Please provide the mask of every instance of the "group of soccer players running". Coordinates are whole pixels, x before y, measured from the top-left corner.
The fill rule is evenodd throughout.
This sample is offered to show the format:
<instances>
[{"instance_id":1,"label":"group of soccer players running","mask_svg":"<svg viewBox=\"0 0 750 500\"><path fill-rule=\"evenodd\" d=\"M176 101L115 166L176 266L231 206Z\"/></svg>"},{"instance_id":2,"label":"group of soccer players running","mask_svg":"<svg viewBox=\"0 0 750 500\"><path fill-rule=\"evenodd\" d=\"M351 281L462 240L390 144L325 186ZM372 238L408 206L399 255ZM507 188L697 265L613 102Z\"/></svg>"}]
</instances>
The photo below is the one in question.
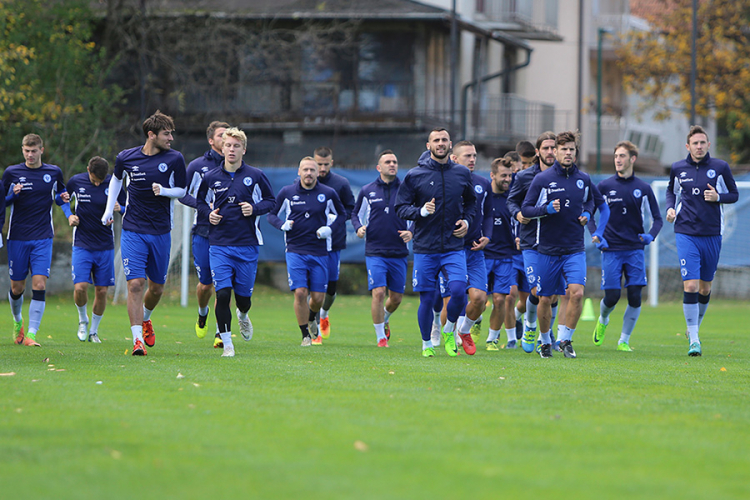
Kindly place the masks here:
<instances>
[{"instance_id":1,"label":"group of soccer players running","mask_svg":"<svg viewBox=\"0 0 750 500\"><path fill-rule=\"evenodd\" d=\"M144 356L157 339L150 318L162 295L168 271L174 199L196 209L192 245L199 282L196 291L199 309L195 330L200 339L208 333L209 303L215 289L215 345L225 357L233 357L231 295L233 290L239 329L244 340L252 339L253 329L249 316L262 236L258 218L265 214L270 224L284 233L288 277L303 346L320 345L330 334L329 311L335 299L340 267L340 252L346 245L345 221L349 219L358 237L366 239L365 254L377 346L388 347L390 316L398 307L405 292L409 241L413 244L412 290L419 293L418 323L422 338L422 355L431 358L442 341L448 355L457 356L459 344L468 355L476 353L476 331L490 293L492 306L486 349L498 351L500 331L505 323L508 348L515 348L519 339L523 349L548 359L556 349L569 359L577 357L571 342L582 310L586 271L584 226L588 225L594 243L602 252L602 299L593 341L601 345L624 278L628 304L617 349L631 352L630 337L640 313L642 287L646 284L644 248L657 237L662 224L659 206L649 185L633 175L638 148L626 140L614 148L615 175L595 185L576 165L578 140L576 132L542 133L534 145L523 140L514 152L491 162L490 181L474 172L477 148L466 140L453 145L446 129L431 130L425 152L400 181L397 155L391 150L382 151L377 160L377 178L362 188L355 202L348 180L332 171L333 153L324 146L299 162L298 179L275 194L263 171L244 162L247 135L224 122L212 122L206 131L210 149L186 168L183 156L171 148L175 127L172 118L157 111L143 123L146 144L118 153L112 176L106 159L92 157L85 172L71 177L66 185L57 166L42 163L43 141L37 134L26 135L21 143L25 162L5 169L0 204L10 205L7 244L11 286L9 295L16 344L35 346L45 304L45 292L52 256L52 202L60 205L74 229L72 263L75 302L79 313L78 339L99 343L98 329L106 304L107 288L115 283L113 212L123 212L120 248L128 292L127 304L135 355ZM667 221L674 224L684 290L684 310L691 357L702 355L699 328L707 307L721 247L722 204L737 202L738 192L728 164L709 155L708 135L701 127L691 127L687 140L688 157L672 165L667 200ZM28 273L33 278L27 331L21 312ZM87 313L88 285L96 286L91 321ZM652 221L648 232L643 227L648 214ZM557 337L551 330L557 316Z\"/></svg>"}]
</instances>

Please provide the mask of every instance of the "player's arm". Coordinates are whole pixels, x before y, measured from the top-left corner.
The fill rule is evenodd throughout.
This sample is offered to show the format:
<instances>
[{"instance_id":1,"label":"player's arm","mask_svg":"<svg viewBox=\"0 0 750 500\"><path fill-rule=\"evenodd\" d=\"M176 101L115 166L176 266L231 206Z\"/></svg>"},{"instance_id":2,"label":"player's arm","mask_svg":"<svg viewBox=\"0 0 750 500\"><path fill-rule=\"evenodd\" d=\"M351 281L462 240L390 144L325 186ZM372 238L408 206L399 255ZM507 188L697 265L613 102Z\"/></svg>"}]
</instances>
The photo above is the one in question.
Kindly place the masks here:
<instances>
[{"instance_id":1,"label":"player's arm","mask_svg":"<svg viewBox=\"0 0 750 500\"><path fill-rule=\"evenodd\" d=\"M3 227L5 222L6 216L6 207L5 196L0 196L0 231ZM4 183L0 179L0 193L5 193ZM2 245L2 237L0 237L0 248Z\"/></svg>"},{"instance_id":2,"label":"player's arm","mask_svg":"<svg viewBox=\"0 0 750 500\"><path fill-rule=\"evenodd\" d=\"M670 177L665 195L666 201L666 221L670 223L674 222L676 215L675 209L676 203L676 190L680 186L675 186L676 178L674 164L670 170Z\"/></svg>"},{"instance_id":3,"label":"player's arm","mask_svg":"<svg viewBox=\"0 0 750 500\"><path fill-rule=\"evenodd\" d=\"M110 180L109 188L105 210L101 220L104 225L110 225L113 221L113 215L115 203L117 202L118 195L123 185L124 166L118 154L115 163L115 168Z\"/></svg>"},{"instance_id":4,"label":"player's arm","mask_svg":"<svg viewBox=\"0 0 750 500\"><path fill-rule=\"evenodd\" d=\"M397 193L395 207L397 216L402 219L407 220L416 220L422 216L420 212L425 207L413 205L416 201L416 194L412 184L411 177L407 174L406 178L401 184Z\"/></svg>"},{"instance_id":5,"label":"player's arm","mask_svg":"<svg viewBox=\"0 0 750 500\"><path fill-rule=\"evenodd\" d=\"M197 200L196 198L198 189L200 186L202 178L196 166L189 166L187 173L187 177L189 182L186 193L183 197L178 200L180 203L193 208L197 208Z\"/></svg>"},{"instance_id":6,"label":"player's arm","mask_svg":"<svg viewBox=\"0 0 750 500\"><path fill-rule=\"evenodd\" d=\"M152 186L153 191L156 196L162 196L174 199L179 199L185 196L187 191L187 177L184 159L182 155L178 153L178 157L175 161L175 163L169 179L169 186L165 187L157 183L153 183Z\"/></svg>"},{"instance_id":7,"label":"player's arm","mask_svg":"<svg viewBox=\"0 0 750 500\"><path fill-rule=\"evenodd\" d=\"M203 220L207 220L212 209L211 210L209 194L208 184L204 176L199 184L195 198L197 214L199 219Z\"/></svg>"},{"instance_id":8,"label":"player's arm","mask_svg":"<svg viewBox=\"0 0 750 500\"><path fill-rule=\"evenodd\" d=\"M477 211L476 206L478 202L470 176L464 185L464 188L462 194L462 202L463 220L465 221L467 229L471 224Z\"/></svg>"},{"instance_id":9,"label":"player's arm","mask_svg":"<svg viewBox=\"0 0 750 500\"><path fill-rule=\"evenodd\" d=\"M491 239L494 226L494 222L492 214L492 204L491 191L485 194L483 202L483 210L482 233L483 237L486 238L488 243Z\"/></svg>"},{"instance_id":10,"label":"player's arm","mask_svg":"<svg viewBox=\"0 0 750 500\"><path fill-rule=\"evenodd\" d=\"M655 239L663 226L663 220L660 213L660 208L657 200L650 186L647 187L646 192L647 199L649 203L649 207L652 217L652 224L648 233L642 234L639 235L641 241L647 244ZM650 242L649 239L646 234L650 235Z\"/></svg>"},{"instance_id":11,"label":"player's arm","mask_svg":"<svg viewBox=\"0 0 750 500\"><path fill-rule=\"evenodd\" d=\"M739 193L735 181L730 169L727 165L724 170L717 178L715 192L716 202L726 204L736 203L739 197Z\"/></svg>"},{"instance_id":12,"label":"player's arm","mask_svg":"<svg viewBox=\"0 0 750 500\"><path fill-rule=\"evenodd\" d=\"M349 181L345 178L345 184L338 194L341 202L345 210L345 219L350 219L350 218L355 206L355 199L352 192Z\"/></svg>"},{"instance_id":13,"label":"player's arm","mask_svg":"<svg viewBox=\"0 0 750 500\"><path fill-rule=\"evenodd\" d=\"M547 202L546 197L542 197L542 188L541 183L537 181L539 177L537 175L532 182L521 206L521 212L523 217L531 219L553 214L559 211L559 200L555 200ZM555 209L555 201L558 202Z\"/></svg>"},{"instance_id":14,"label":"player's arm","mask_svg":"<svg viewBox=\"0 0 750 500\"><path fill-rule=\"evenodd\" d=\"M350 217L353 228L358 237L363 238L367 228L360 218L361 217L365 220L369 211L364 196L364 191L360 190Z\"/></svg>"},{"instance_id":15,"label":"player's arm","mask_svg":"<svg viewBox=\"0 0 750 500\"><path fill-rule=\"evenodd\" d=\"M276 206L276 199L271 185L265 174L261 172L260 177L256 183L253 192L252 215L259 216L269 213Z\"/></svg>"},{"instance_id":16,"label":"player's arm","mask_svg":"<svg viewBox=\"0 0 750 500\"><path fill-rule=\"evenodd\" d=\"M531 220L522 216L521 208L524 199L523 192L524 188L523 183L519 181L521 180L517 174L513 183L512 181L506 203L509 211L512 218L523 224L528 224Z\"/></svg>"},{"instance_id":17,"label":"player's arm","mask_svg":"<svg viewBox=\"0 0 750 500\"><path fill-rule=\"evenodd\" d=\"M286 190L282 189L276 197L276 202L274 208L267 214L267 221L275 228L286 232L292 228L293 222L290 218L291 214L289 203L290 203L286 195ZM283 215L283 221L281 218Z\"/></svg>"}]
</instances>

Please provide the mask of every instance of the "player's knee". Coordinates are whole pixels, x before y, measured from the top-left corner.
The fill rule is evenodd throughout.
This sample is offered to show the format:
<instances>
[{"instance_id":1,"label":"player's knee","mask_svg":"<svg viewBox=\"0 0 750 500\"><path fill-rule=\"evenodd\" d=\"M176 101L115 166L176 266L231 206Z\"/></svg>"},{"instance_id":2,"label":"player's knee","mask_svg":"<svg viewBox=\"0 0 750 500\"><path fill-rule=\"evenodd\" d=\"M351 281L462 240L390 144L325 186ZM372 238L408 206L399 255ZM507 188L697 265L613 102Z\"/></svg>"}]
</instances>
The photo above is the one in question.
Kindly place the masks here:
<instances>
[{"instance_id":1,"label":"player's knee","mask_svg":"<svg viewBox=\"0 0 750 500\"><path fill-rule=\"evenodd\" d=\"M493 304L496 309L500 309L504 308L505 305L506 295L500 294L493 294Z\"/></svg>"},{"instance_id":2,"label":"player's knee","mask_svg":"<svg viewBox=\"0 0 750 500\"><path fill-rule=\"evenodd\" d=\"M627 287L627 293L628 305L632 308L637 308L641 307L642 299L642 287L638 286L633 286L631 287Z\"/></svg>"},{"instance_id":3,"label":"player's knee","mask_svg":"<svg viewBox=\"0 0 750 500\"><path fill-rule=\"evenodd\" d=\"M327 287L326 294L332 296L336 295L338 281L329 281Z\"/></svg>"},{"instance_id":4,"label":"player's knee","mask_svg":"<svg viewBox=\"0 0 750 500\"><path fill-rule=\"evenodd\" d=\"M398 307L401 303L403 298L403 294L391 292L389 298L390 300L390 304L394 307Z\"/></svg>"},{"instance_id":5,"label":"player's knee","mask_svg":"<svg viewBox=\"0 0 750 500\"><path fill-rule=\"evenodd\" d=\"M227 287L217 291L216 296L217 307L228 307L231 299L231 288Z\"/></svg>"},{"instance_id":6,"label":"player's knee","mask_svg":"<svg viewBox=\"0 0 750 500\"><path fill-rule=\"evenodd\" d=\"M247 296L242 296L235 294L235 298L237 307L242 313L246 313L251 307L252 302L251 301L251 297Z\"/></svg>"},{"instance_id":7,"label":"player's knee","mask_svg":"<svg viewBox=\"0 0 750 500\"><path fill-rule=\"evenodd\" d=\"M610 308L615 306L619 300L620 296L620 289L605 289L604 303L606 307Z\"/></svg>"},{"instance_id":8,"label":"player's knee","mask_svg":"<svg viewBox=\"0 0 750 500\"><path fill-rule=\"evenodd\" d=\"M37 301L44 302L45 300L46 291L44 290L32 290L32 300Z\"/></svg>"},{"instance_id":9,"label":"player's knee","mask_svg":"<svg viewBox=\"0 0 750 500\"><path fill-rule=\"evenodd\" d=\"M385 299L385 293L386 295L385 287L377 287L372 290L372 296L375 301L379 302L383 302Z\"/></svg>"}]
</instances>

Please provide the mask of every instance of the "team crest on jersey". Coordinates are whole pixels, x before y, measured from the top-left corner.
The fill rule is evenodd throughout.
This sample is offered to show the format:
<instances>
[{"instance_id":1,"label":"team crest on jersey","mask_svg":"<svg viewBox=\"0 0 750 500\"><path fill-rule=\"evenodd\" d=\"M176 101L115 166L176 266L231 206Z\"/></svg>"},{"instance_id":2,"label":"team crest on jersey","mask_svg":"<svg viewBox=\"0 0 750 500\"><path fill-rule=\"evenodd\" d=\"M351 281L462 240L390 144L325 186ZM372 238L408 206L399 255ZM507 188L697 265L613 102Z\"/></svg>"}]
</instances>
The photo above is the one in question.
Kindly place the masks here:
<instances>
[{"instance_id":1,"label":"team crest on jersey","mask_svg":"<svg viewBox=\"0 0 750 500\"><path fill-rule=\"evenodd\" d=\"M713 169L709 169L707 172L707 177L712 179L716 177L716 171Z\"/></svg>"},{"instance_id":2,"label":"team crest on jersey","mask_svg":"<svg viewBox=\"0 0 750 500\"><path fill-rule=\"evenodd\" d=\"M158 170L162 173L166 172L168 168L167 164L165 163L160 163L158 167Z\"/></svg>"},{"instance_id":3,"label":"team crest on jersey","mask_svg":"<svg viewBox=\"0 0 750 500\"><path fill-rule=\"evenodd\" d=\"M243 180L243 184L246 186L250 186L252 183L252 178L250 177L245 177Z\"/></svg>"},{"instance_id":4,"label":"team crest on jersey","mask_svg":"<svg viewBox=\"0 0 750 500\"><path fill-rule=\"evenodd\" d=\"M633 192L633 196L636 198L640 198L642 195L642 191L641 193L640 189L635 189Z\"/></svg>"},{"instance_id":5,"label":"team crest on jersey","mask_svg":"<svg viewBox=\"0 0 750 500\"><path fill-rule=\"evenodd\" d=\"M43 177L44 182L46 183L50 183L51 181L52 180L50 175L49 174L45 174Z\"/></svg>"},{"instance_id":6,"label":"team crest on jersey","mask_svg":"<svg viewBox=\"0 0 750 500\"><path fill-rule=\"evenodd\" d=\"M475 191L477 194L481 194L483 191L482 186L480 185L475 185Z\"/></svg>"},{"instance_id":7,"label":"team crest on jersey","mask_svg":"<svg viewBox=\"0 0 750 500\"><path fill-rule=\"evenodd\" d=\"M321 203L323 203L327 200L326 199L325 195L321 193L317 196L317 200Z\"/></svg>"},{"instance_id":8,"label":"team crest on jersey","mask_svg":"<svg viewBox=\"0 0 750 500\"><path fill-rule=\"evenodd\" d=\"M577 179L576 185L579 189L583 189L584 187L584 181L580 179L578 181Z\"/></svg>"},{"instance_id":9,"label":"team crest on jersey","mask_svg":"<svg viewBox=\"0 0 750 500\"><path fill-rule=\"evenodd\" d=\"M104 192L105 196L108 196L109 192L108 186L107 188L105 188Z\"/></svg>"}]
</instances>

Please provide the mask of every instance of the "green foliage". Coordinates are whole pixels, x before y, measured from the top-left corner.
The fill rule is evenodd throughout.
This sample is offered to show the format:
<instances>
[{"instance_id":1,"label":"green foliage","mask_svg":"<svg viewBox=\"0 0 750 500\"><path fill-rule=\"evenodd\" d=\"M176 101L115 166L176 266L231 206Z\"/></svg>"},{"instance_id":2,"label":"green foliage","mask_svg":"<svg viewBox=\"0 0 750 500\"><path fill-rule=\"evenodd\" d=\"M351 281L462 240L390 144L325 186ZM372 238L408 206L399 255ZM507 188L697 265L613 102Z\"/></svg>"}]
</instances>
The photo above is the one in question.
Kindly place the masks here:
<instances>
[{"instance_id":1,"label":"green foliage","mask_svg":"<svg viewBox=\"0 0 750 500\"><path fill-rule=\"evenodd\" d=\"M29 133L38 133L45 141L44 162L60 165L66 177L83 169L89 157L98 154L106 156L111 155L112 135L107 126L115 113L114 106L120 98L120 90L103 84L107 71L106 54L92 39L94 19L86 0L68 0L49 2L41 0L0 0L0 101L0 165L5 166L22 161L20 146L22 137Z\"/></svg>"}]
</instances>

